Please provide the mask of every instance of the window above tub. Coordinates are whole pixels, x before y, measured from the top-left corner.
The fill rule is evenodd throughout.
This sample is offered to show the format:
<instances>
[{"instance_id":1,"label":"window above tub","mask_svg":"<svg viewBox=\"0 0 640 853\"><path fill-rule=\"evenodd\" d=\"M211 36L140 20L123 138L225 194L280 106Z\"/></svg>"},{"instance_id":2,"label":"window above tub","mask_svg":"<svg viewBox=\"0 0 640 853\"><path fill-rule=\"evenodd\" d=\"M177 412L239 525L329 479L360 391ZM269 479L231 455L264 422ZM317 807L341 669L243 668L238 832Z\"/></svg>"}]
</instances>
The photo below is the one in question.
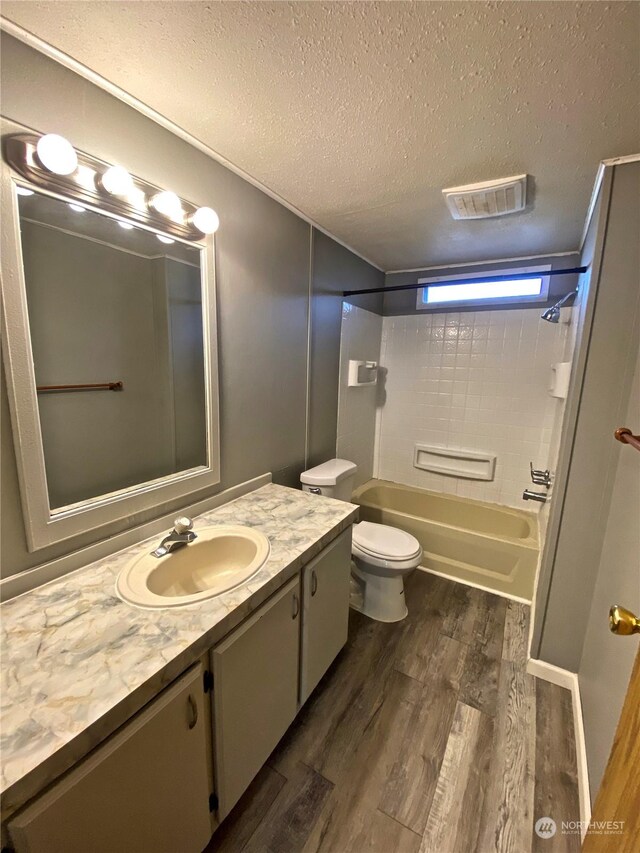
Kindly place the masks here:
<instances>
[{"instance_id":1,"label":"window above tub","mask_svg":"<svg viewBox=\"0 0 640 853\"><path fill-rule=\"evenodd\" d=\"M546 302L548 297L549 283L549 276L544 274L551 269L551 265L482 271L475 277L467 273L417 279L418 283L426 285L417 291L416 310L437 310L442 307L454 306L467 307L503 304L520 304Z\"/></svg>"}]
</instances>

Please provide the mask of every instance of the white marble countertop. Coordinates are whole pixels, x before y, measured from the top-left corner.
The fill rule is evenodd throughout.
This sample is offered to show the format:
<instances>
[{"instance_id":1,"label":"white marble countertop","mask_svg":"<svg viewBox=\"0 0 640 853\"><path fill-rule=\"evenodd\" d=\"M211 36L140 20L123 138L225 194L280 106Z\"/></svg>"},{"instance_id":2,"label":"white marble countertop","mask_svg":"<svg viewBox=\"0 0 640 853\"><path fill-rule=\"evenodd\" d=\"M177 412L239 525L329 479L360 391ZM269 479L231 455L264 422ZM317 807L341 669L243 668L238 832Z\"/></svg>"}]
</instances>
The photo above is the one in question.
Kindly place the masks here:
<instances>
[{"instance_id":1,"label":"white marble countertop","mask_svg":"<svg viewBox=\"0 0 640 853\"><path fill-rule=\"evenodd\" d=\"M121 601L115 593L115 577L131 558L157 544L158 536L98 561L0 605L2 663L0 709L1 784L4 819L116 729L267 598L356 518L357 506L270 484L197 517L194 527L230 523L247 525L262 531L271 541L271 554L266 564L250 581L213 599L183 608L150 611L135 608Z\"/></svg>"}]
</instances>

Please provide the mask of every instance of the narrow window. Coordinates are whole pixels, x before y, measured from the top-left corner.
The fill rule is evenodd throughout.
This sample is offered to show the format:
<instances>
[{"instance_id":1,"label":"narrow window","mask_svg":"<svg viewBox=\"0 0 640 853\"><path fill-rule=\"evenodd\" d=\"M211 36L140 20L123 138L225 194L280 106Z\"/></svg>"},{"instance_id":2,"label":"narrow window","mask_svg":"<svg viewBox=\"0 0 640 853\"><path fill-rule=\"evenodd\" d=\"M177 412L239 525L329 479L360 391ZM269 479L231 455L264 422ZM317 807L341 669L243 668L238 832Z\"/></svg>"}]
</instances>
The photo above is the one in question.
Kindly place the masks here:
<instances>
[{"instance_id":1,"label":"narrow window","mask_svg":"<svg viewBox=\"0 0 640 853\"><path fill-rule=\"evenodd\" d=\"M449 305L469 306L491 304L542 302L547 300L549 277L542 274L542 270L547 271L550 267L546 266L533 269L509 270L497 270L479 273L477 277L481 281L474 281L470 276L464 283L446 284L447 280L458 279L467 279L467 275L463 274L426 279L419 279L419 283L426 283L418 292L416 308L420 310ZM503 278L509 274L531 272L531 277L513 279ZM490 280L492 275L496 276L496 280Z\"/></svg>"}]
</instances>

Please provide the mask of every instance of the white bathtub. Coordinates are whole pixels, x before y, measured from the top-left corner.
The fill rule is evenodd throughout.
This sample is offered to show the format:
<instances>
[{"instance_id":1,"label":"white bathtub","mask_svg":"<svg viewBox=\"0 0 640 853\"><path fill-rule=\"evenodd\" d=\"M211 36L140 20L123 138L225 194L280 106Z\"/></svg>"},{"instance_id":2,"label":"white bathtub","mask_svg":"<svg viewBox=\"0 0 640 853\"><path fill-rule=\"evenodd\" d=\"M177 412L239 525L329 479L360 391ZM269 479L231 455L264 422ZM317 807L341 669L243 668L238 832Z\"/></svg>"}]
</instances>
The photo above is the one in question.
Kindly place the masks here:
<instances>
[{"instance_id":1,"label":"white bathtub","mask_svg":"<svg viewBox=\"0 0 640 853\"><path fill-rule=\"evenodd\" d=\"M388 524L407 531L418 539L424 551L422 566L452 579L473 583L499 593L505 593L530 601L533 593L539 546L537 520L533 513L493 504L443 494L381 480L372 479L354 491L353 502L361 506L361 520Z\"/></svg>"}]
</instances>

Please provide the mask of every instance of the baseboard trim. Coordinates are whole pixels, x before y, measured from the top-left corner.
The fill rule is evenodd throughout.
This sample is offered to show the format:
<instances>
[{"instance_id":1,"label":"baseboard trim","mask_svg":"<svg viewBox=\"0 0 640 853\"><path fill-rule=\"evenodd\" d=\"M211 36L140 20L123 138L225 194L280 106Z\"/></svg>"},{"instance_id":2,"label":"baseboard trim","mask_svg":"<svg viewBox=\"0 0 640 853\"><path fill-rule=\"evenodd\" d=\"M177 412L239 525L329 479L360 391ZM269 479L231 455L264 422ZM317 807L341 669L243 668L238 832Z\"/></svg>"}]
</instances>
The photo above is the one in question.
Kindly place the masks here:
<instances>
[{"instance_id":1,"label":"baseboard trim","mask_svg":"<svg viewBox=\"0 0 640 853\"><path fill-rule=\"evenodd\" d=\"M570 690L572 697L572 706L576 747L576 754L578 787L582 833L582 839L585 835L591 818L591 805L583 717L578 674L574 673L538 659L529 659L526 669L529 674Z\"/></svg>"},{"instance_id":2,"label":"baseboard trim","mask_svg":"<svg viewBox=\"0 0 640 853\"><path fill-rule=\"evenodd\" d=\"M531 605L531 600L493 589L490 587L468 581L422 566L416 567L420 571L438 576L456 583L459 583L477 589L520 603Z\"/></svg>"},{"instance_id":3,"label":"baseboard trim","mask_svg":"<svg viewBox=\"0 0 640 853\"><path fill-rule=\"evenodd\" d=\"M573 691L575 681L577 677L575 673L538 659L529 658L526 668L528 673L549 682Z\"/></svg>"},{"instance_id":4,"label":"baseboard trim","mask_svg":"<svg viewBox=\"0 0 640 853\"><path fill-rule=\"evenodd\" d=\"M0 601L6 601L69 573L83 568L93 562L136 544L151 536L158 534L171 526L178 511L176 510L144 524L136 526L31 569L9 576L0 582ZM188 502L180 511L183 515L196 516L222 505L272 482L272 473L267 473L190 504Z\"/></svg>"}]
</instances>

